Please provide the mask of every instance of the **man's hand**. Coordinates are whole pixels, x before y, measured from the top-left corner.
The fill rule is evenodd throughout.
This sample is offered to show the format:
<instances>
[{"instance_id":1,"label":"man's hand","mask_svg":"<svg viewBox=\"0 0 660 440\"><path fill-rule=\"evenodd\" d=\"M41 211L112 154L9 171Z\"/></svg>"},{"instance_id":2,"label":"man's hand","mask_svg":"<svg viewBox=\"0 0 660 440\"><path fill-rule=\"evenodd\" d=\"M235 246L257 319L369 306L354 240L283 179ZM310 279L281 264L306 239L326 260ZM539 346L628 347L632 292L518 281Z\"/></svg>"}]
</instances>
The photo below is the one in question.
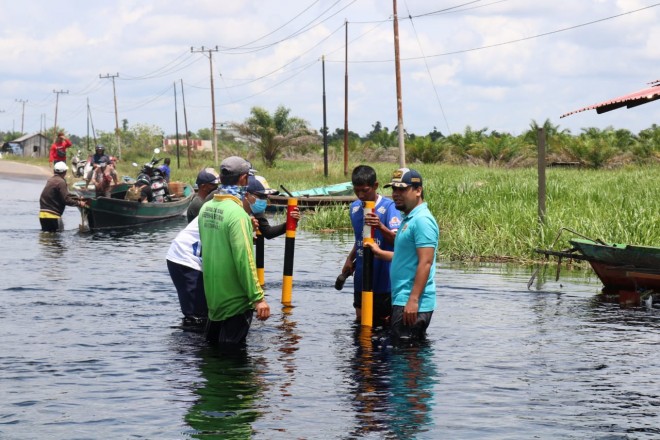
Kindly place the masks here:
<instances>
[{"instance_id":1,"label":"man's hand","mask_svg":"<svg viewBox=\"0 0 660 440\"><path fill-rule=\"evenodd\" d=\"M268 319L270 315L270 310L269 306L265 300L266 299L263 299L255 303L255 307L257 316L257 319L264 321Z\"/></svg>"},{"instance_id":2,"label":"man's hand","mask_svg":"<svg viewBox=\"0 0 660 440\"><path fill-rule=\"evenodd\" d=\"M412 326L416 323L417 319L417 315L419 307L418 299L414 298L409 298L409 299L404 308L403 313L403 324L407 326Z\"/></svg>"}]
</instances>

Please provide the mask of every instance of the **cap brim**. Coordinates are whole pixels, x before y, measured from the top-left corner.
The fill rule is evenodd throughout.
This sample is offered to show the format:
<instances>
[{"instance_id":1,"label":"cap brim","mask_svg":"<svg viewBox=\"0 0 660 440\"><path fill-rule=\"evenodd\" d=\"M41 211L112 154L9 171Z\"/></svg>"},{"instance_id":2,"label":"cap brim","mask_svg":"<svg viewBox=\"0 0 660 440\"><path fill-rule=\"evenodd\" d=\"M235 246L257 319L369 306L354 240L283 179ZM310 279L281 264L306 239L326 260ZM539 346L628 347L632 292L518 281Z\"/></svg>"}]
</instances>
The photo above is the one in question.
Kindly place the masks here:
<instances>
[{"instance_id":1,"label":"cap brim","mask_svg":"<svg viewBox=\"0 0 660 440\"><path fill-rule=\"evenodd\" d=\"M261 195L278 195L281 193L277 190L273 189L265 189L267 190L257 191L256 194Z\"/></svg>"},{"instance_id":2,"label":"cap brim","mask_svg":"<svg viewBox=\"0 0 660 440\"><path fill-rule=\"evenodd\" d=\"M389 183L384 185L384 188L396 187L397 188L406 188L413 185L401 182L391 182Z\"/></svg>"}]
</instances>

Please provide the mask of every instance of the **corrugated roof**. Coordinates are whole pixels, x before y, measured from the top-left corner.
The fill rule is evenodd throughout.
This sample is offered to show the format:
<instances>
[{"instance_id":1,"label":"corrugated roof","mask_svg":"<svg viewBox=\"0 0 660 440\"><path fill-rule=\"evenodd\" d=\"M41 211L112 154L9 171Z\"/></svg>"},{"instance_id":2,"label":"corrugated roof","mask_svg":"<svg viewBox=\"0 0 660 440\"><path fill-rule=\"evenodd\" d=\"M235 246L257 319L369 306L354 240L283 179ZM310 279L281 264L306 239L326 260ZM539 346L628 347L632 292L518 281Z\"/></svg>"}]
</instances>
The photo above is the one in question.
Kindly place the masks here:
<instances>
[{"instance_id":1,"label":"corrugated roof","mask_svg":"<svg viewBox=\"0 0 660 440\"><path fill-rule=\"evenodd\" d=\"M653 86L638 91L606 101L563 114L560 118L588 110L596 109L597 113L599 114L613 110L622 107L632 108L655 100L660 99L660 80L656 80L649 83Z\"/></svg>"}]
</instances>

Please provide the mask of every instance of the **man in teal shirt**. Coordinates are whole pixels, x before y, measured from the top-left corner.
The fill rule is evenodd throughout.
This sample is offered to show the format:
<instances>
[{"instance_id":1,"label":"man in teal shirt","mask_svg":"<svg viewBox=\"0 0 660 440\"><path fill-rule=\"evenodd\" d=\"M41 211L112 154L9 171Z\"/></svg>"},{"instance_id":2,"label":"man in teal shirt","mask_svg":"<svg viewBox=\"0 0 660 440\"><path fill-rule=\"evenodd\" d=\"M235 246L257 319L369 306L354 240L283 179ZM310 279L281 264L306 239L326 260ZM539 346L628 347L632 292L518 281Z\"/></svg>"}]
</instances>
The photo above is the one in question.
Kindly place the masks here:
<instances>
[{"instance_id":1,"label":"man in teal shirt","mask_svg":"<svg viewBox=\"0 0 660 440\"><path fill-rule=\"evenodd\" d=\"M270 315L270 309L265 299L263 290L259 284L252 247L252 223L242 204L243 192L241 188L247 185L248 177L253 171L249 162L237 156L231 156L221 163L220 181L221 185L211 201L205 203L200 211L198 218L201 243L204 286L208 309L208 323L206 331L206 338L209 342L227 347L239 347L244 345L255 309L259 320L266 320Z\"/></svg>"},{"instance_id":2,"label":"man in teal shirt","mask_svg":"<svg viewBox=\"0 0 660 440\"><path fill-rule=\"evenodd\" d=\"M401 168L394 172L390 183L383 186L392 188L392 198L396 207L405 215L395 237L393 252L383 251L376 245L371 244L375 256L384 259L391 259L390 277L392 290L392 312L391 331L395 339L420 340L425 338L426 332L436 305L435 262L439 236L439 228L424 199L422 176L415 169Z\"/></svg>"}]
</instances>

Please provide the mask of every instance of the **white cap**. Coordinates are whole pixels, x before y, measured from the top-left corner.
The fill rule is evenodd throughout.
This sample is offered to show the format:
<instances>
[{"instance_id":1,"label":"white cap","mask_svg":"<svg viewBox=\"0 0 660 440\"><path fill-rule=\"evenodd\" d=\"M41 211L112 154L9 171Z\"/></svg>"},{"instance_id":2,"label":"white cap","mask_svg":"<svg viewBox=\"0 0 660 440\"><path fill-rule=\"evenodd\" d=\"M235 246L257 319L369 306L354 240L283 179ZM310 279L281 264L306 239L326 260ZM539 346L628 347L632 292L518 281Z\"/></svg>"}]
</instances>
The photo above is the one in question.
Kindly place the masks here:
<instances>
[{"instance_id":1,"label":"white cap","mask_svg":"<svg viewBox=\"0 0 660 440\"><path fill-rule=\"evenodd\" d=\"M53 169L55 173L63 173L67 172L68 168L68 167L65 162L60 161L60 162L55 163Z\"/></svg>"}]
</instances>

